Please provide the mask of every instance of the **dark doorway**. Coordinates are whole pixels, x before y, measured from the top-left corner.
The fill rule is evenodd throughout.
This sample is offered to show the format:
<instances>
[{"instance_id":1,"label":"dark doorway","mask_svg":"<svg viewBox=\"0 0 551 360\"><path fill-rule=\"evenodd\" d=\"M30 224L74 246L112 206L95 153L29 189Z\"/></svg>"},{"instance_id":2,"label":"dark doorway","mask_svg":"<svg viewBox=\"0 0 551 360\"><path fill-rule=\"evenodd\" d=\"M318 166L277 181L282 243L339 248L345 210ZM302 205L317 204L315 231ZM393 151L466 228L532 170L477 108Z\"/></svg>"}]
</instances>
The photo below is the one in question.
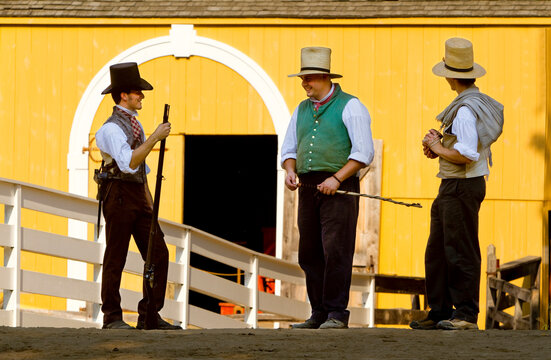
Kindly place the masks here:
<instances>
[{"instance_id":1,"label":"dark doorway","mask_svg":"<svg viewBox=\"0 0 551 360\"><path fill-rule=\"evenodd\" d=\"M208 136L185 136L184 203L183 223L197 228L238 244L259 252L273 253L275 248L276 198L277 177L276 168L277 146L277 136L273 135L221 136L222 135ZM214 273L233 281L243 281L239 277L230 275L236 273L236 269L192 253L191 266ZM190 291L190 304L218 312L220 300Z\"/></svg>"}]
</instances>

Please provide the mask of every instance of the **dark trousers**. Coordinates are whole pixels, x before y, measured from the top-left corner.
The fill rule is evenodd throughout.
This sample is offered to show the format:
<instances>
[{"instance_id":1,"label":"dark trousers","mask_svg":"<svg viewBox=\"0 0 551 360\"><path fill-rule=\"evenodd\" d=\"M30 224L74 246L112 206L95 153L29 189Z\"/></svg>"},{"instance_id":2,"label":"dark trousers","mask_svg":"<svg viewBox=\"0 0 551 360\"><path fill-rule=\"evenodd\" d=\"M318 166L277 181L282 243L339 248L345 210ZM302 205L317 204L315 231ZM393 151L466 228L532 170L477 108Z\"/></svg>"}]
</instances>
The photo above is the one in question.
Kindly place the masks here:
<instances>
[{"instance_id":1,"label":"dark trousers","mask_svg":"<svg viewBox=\"0 0 551 360\"><path fill-rule=\"evenodd\" d=\"M462 179L446 179L442 180L437 198L432 204L430 234L425 255L426 287L428 303L431 309L428 317L436 321L454 318L476 323L479 311L479 292L481 268L481 258L478 235L478 215L481 203L484 199L486 186L484 177Z\"/></svg>"},{"instance_id":2,"label":"dark trousers","mask_svg":"<svg viewBox=\"0 0 551 360\"><path fill-rule=\"evenodd\" d=\"M122 273L126 260L131 235L133 236L143 260L146 260L148 247L149 235L152 217L152 213L146 201L144 184L115 180L109 183L106 197L103 204L104 215L106 222L106 247L103 262L102 287L101 291L103 319L104 325L117 320L122 320L122 310L120 304L121 299L119 291ZM164 235L159 227L154 241L153 256L152 262L155 266L155 283L153 291L157 312L163 307L167 281L168 261L168 250L164 241ZM143 289L143 298L138 305L139 319L144 319L148 301L144 280Z\"/></svg>"},{"instance_id":3,"label":"dark trousers","mask_svg":"<svg viewBox=\"0 0 551 360\"><path fill-rule=\"evenodd\" d=\"M312 318L320 322L333 317L348 324L349 313L346 309L348 305L352 268L359 203L359 198L351 196L336 194L332 196L324 195L314 189L304 187L299 189L298 225L300 234L299 249L299 263L305 274L308 297L312 308ZM314 172L299 176L301 183L317 185L323 182L332 173ZM340 189L359 192L359 181L357 177L352 177L342 182Z\"/></svg>"}]
</instances>

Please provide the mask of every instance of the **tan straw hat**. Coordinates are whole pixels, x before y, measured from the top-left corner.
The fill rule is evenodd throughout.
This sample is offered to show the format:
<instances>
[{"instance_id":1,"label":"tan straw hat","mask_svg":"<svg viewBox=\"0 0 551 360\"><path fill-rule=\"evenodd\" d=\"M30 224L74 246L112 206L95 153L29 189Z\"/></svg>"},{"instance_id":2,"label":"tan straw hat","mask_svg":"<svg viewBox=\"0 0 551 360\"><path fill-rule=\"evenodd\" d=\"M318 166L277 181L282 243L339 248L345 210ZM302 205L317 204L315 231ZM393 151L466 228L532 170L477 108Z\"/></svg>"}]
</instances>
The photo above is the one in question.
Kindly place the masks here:
<instances>
[{"instance_id":1,"label":"tan straw hat","mask_svg":"<svg viewBox=\"0 0 551 360\"><path fill-rule=\"evenodd\" d=\"M331 49L323 47L306 47L301 49L301 71L296 74L287 75L290 77L300 76L312 74L325 74L330 76L330 78L340 78L343 76L338 74L334 74L330 72L330 63Z\"/></svg>"},{"instance_id":2,"label":"tan straw hat","mask_svg":"<svg viewBox=\"0 0 551 360\"><path fill-rule=\"evenodd\" d=\"M449 78L466 79L478 78L483 76L486 72L484 68L474 62L473 44L469 40L461 38L450 38L445 43L445 54L444 61L438 63L433 67L432 71L435 75Z\"/></svg>"}]
</instances>

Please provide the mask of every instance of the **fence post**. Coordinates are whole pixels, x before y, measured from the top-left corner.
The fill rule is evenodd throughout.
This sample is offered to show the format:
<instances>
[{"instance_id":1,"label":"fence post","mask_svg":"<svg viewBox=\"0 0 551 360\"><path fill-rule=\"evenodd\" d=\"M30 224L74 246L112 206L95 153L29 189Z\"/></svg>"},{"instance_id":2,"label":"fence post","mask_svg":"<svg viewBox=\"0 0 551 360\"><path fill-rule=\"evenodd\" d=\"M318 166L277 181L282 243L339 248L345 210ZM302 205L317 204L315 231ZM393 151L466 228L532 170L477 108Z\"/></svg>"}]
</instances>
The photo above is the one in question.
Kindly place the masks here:
<instances>
[{"instance_id":1,"label":"fence post","mask_svg":"<svg viewBox=\"0 0 551 360\"><path fill-rule=\"evenodd\" d=\"M182 284L175 284L175 299L181 307L182 321L175 321L175 324L179 324L183 329L187 329L189 322L189 296L190 274L190 264L191 242L191 229L186 229L184 234L183 243L184 241L183 247L176 247L176 251L175 262L183 266L183 277Z\"/></svg>"},{"instance_id":2,"label":"fence post","mask_svg":"<svg viewBox=\"0 0 551 360\"><path fill-rule=\"evenodd\" d=\"M21 326L20 307L21 271L21 239L22 235L21 224L21 216L22 190L21 185L14 185L13 198L13 206L5 205L5 211L4 220L6 224L10 225L12 237L13 247L4 247L4 267L12 269L13 283L13 289L3 291L3 309L13 312L10 326Z\"/></svg>"},{"instance_id":3,"label":"fence post","mask_svg":"<svg viewBox=\"0 0 551 360\"><path fill-rule=\"evenodd\" d=\"M490 287L490 283L489 278L497 276L497 264L496 249L494 245L490 244L487 248L487 276L486 280L487 284L486 289L486 318L485 329L490 329L494 328L495 322L494 316L497 312L497 309L499 305L496 301L497 299L497 292L501 292L501 290L496 291Z\"/></svg>"},{"instance_id":4,"label":"fence post","mask_svg":"<svg viewBox=\"0 0 551 360\"><path fill-rule=\"evenodd\" d=\"M370 328L375 327L375 276L370 276L368 282L368 290L362 294L364 308L367 309L368 316L367 323Z\"/></svg>"},{"instance_id":5,"label":"fence post","mask_svg":"<svg viewBox=\"0 0 551 360\"><path fill-rule=\"evenodd\" d=\"M258 328L258 307L259 303L258 284L258 277L259 273L258 268L258 257L253 255L250 261L250 270L245 271L245 285L249 290L250 306L245 306L245 321L250 327L254 328Z\"/></svg>"}]
</instances>

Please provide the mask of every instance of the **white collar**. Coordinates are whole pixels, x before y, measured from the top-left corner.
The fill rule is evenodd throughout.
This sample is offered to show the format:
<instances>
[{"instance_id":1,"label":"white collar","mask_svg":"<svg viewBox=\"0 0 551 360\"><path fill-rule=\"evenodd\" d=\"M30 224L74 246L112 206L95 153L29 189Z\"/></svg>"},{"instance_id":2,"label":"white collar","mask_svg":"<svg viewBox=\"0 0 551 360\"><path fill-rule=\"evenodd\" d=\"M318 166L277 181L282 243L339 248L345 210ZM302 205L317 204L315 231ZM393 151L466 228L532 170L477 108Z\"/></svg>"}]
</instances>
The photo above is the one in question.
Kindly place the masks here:
<instances>
[{"instance_id":1,"label":"white collar","mask_svg":"<svg viewBox=\"0 0 551 360\"><path fill-rule=\"evenodd\" d=\"M334 86L333 82L331 88L329 92L325 97L320 100L318 100L310 98L310 100L314 103L322 102L326 100L332 95L334 91Z\"/></svg>"},{"instance_id":2,"label":"white collar","mask_svg":"<svg viewBox=\"0 0 551 360\"><path fill-rule=\"evenodd\" d=\"M128 114L132 116L137 117L138 115L139 114L135 111L130 110L120 105L116 104L116 108L117 107Z\"/></svg>"}]
</instances>

